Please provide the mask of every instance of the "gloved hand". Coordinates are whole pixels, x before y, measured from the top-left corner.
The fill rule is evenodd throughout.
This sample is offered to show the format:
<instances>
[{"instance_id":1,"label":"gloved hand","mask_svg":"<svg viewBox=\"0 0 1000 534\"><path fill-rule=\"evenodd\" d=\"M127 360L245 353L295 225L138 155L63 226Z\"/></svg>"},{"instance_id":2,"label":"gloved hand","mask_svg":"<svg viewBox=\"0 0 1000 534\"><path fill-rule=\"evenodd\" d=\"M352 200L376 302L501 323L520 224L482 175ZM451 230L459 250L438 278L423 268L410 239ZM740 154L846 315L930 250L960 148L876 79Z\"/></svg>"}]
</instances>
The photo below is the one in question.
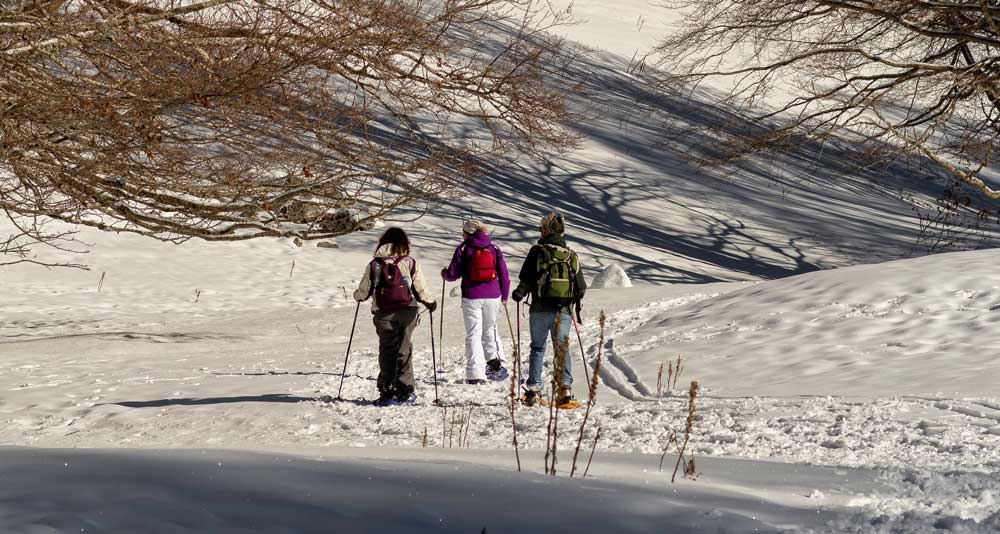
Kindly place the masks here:
<instances>
[{"instance_id":1,"label":"gloved hand","mask_svg":"<svg viewBox=\"0 0 1000 534\"><path fill-rule=\"evenodd\" d=\"M447 268L443 268L441 271L441 276L444 280L446 278L447 270Z\"/></svg>"},{"instance_id":2,"label":"gloved hand","mask_svg":"<svg viewBox=\"0 0 1000 534\"><path fill-rule=\"evenodd\" d=\"M520 289L516 289L511 293L511 298L516 302L520 302L524 297L524 295L518 290Z\"/></svg>"},{"instance_id":3,"label":"gloved hand","mask_svg":"<svg viewBox=\"0 0 1000 534\"><path fill-rule=\"evenodd\" d=\"M436 301L433 301L428 303L424 303L425 306L430 313L434 313L438 305Z\"/></svg>"}]
</instances>

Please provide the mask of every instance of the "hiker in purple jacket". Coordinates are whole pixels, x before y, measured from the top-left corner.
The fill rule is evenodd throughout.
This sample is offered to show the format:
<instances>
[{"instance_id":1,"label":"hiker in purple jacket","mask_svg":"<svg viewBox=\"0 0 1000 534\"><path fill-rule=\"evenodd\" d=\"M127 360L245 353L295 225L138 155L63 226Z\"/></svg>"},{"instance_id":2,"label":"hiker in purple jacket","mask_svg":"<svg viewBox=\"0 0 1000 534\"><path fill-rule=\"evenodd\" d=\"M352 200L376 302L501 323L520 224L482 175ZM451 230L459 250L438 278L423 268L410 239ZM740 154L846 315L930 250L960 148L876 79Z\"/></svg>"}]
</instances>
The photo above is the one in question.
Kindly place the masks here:
<instances>
[{"instance_id":1,"label":"hiker in purple jacket","mask_svg":"<svg viewBox=\"0 0 1000 534\"><path fill-rule=\"evenodd\" d=\"M477 220L466 220L463 225L463 243L457 247L449 267L441 271L442 277L447 281L453 282L461 279L463 317L466 333L467 384L483 384L487 378L491 380L504 380L509 375L503 365L503 351L498 332L497 323L502 303L508 300L510 286L507 268L501 249L492 243L485 226Z\"/></svg>"}]
</instances>

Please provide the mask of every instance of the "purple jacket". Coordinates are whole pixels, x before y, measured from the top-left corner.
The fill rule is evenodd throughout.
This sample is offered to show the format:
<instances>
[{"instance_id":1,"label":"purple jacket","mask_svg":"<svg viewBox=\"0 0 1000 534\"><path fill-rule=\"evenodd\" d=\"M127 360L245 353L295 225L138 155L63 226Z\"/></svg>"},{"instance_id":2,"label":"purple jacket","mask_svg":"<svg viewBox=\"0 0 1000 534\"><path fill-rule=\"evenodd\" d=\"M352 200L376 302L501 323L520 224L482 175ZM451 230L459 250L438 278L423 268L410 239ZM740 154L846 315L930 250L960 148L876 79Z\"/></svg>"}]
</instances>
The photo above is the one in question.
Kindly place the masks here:
<instances>
[{"instance_id":1,"label":"purple jacket","mask_svg":"<svg viewBox=\"0 0 1000 534\"><path fill-rule=\"evenodd\" d=\"M489 236L482 231L478 231L458 247L449 266L443 273L445 280L452 282L462 279L462 297L469 299L491 299L500 298L505 301L508 299L510 285L507 267L501 249L492 243ZM473 282L465 278L474 248L491 248L496 258L497 279L489 282Z\"/></svg>"}]
</instances>

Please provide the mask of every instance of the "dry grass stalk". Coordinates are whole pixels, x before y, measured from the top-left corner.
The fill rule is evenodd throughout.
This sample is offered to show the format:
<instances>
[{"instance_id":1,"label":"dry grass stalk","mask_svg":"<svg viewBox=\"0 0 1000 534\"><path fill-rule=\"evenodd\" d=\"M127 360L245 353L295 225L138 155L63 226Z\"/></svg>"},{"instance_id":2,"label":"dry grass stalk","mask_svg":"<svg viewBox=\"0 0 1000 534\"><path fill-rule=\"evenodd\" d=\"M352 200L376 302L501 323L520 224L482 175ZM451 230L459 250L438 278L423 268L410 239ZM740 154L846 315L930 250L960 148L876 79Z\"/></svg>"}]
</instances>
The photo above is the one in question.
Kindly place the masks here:
<instances>
[{"instance_id":1,"label":"dry grass stalk","mask_svg":"<svg viewBox=\"0 0 1000 534\"><path fill-rule=\"evenodd\" d=\"M659 465L659 471L662 472L664 460L667 453L671 445L679 446L676 435L676 431L671 431L670 435L666 441L660 460Z\"/></svg>"},{"instance_id":2,"label":"dry grass stalk","mask_svg":"<svg viewBox=\"0 0 1000 534\"><path fill-rule=\"evenodd\" d=\"M577 445L574 454L571 468L570 477L574 476L577 466L577 461L584 436L586 426L593 406L596 402L598 388L599 372L601 367L602 351L604 343L605 334L606 314L602 311L599 318L600 332L600 337L598 345L598 349L589 386L589 397L583 420L581 424ZM662 373L662 363L660 369Z\"/></svg>"},{"instance_id":3,"label":"dry grass stalk","mask_svg":"<svg viewBox=\"0 0 1000 534\"><path fill-rule=\"evenodd\" d=\"M682 371L682 355L677 356L676 364L674 368L673 383L670 389L675 389L677 385L677 381L678 381Z\"/></svg>"},{"instance_id":4,"label":"dry grass stalk","mask_svg":"<svg viewBox=\"0 0 1000 534\"><path fill-rule=\"evenodd\" d=\"M423 433L422 442L422 448L426 448L428 444L428 430L426 425L425 425Z\"/></svg>"},{"instance_id":5,"label":"dry grass stalk","mask_svg":"<svg viewBox=\"0 0 1000 534\"><path fill-rule=\"evenodd\" d=\"M556 383L555 376L558 366L554 363L558 356L558 340L553 335L553 349L556 354L553 367L553 375L551 385L551 392L549 400L549 416L547 421L546 444L546 450L544 458L545 473L549 474L552 470L550 466L550 455L553 448L552 442L555 405L555 385ZM561 323L561 314L556 313L554 324L555 332L559 332Z\"/></svg>"},{"instance_id":6,"label":"dry grass stalk","mask_svg":"<svg viewBox=\"0 0 1000 534\"><path fill-rule=\"evenodd\" d=\"M657 377L656 394L657 397L662 397L662 387L663 383L662 382L664 367L664 363L662 360L658 369ZM668 376L668 382L669 380L669 374Z\"/></svg>"},{"instance_id":7,"label":"dry grass stalk","mask_svg":"<svg viewBox=\"0 0 1000 534\"><path fill-rule=\"evenodd\" d=\"M685 465L684 475L692 479L695 475L695 462L693 452L689 461L685 461L684 455L693 431L696 412L696 400L700 384L696 381L692 381L689 389L688 410L684 434L684 439L679 451L677 462L675 466L671 481L675 481L677 472L683 461Z\"/></svg>"},{"instance_id":8,"label":"dry grass stalk","mask_svg":"<svg viewBox=\"0 0 1000 534\"><path fill-rule=\"evenodd\" d=\"M593 442L592 449L589 456L586 468L582 476L584 478L586 477L589 471L597 444L601 436L602 429L599 426Z\"/></svg>"},{"instance_id":9,"label":"dry grass stalk","mask_svg":"<svg viewBox=\"0 0 1000 534\"><path fill-rule=\"evenodd\" d=\"M563 389L563 381L566 363L569 353L569 335L565 339L561 340L556 339L555 346L554 370L552 380L552 395L550 401L550 408L551 450L552 454L549 466L550 470L549 474L556 475L556 471L558 444L558 423L560 409L556 406ZM557 317L555 332L560 332L559 328L560 322Z\"/></svg>"},{"instance_id":10,"label":"dry grass stalk","mask_svg":"<svg viewBox=\"0 0 1000 534\"><path fill-rule=\"evenodd\" d=\"M466 417L464 434L460 440L460 448L464 442L464 448L469 448L469 435L474 407L470 405L468 413Z\"/></svg>"},{"instance_id":11,"label":"dry grass stalk","mask_svg":"<svg viewBox=\"0 0 1000 534\"><path fill-rule=\"evenodd\" d=\"M453 446L455 434L455 429L456 421L458 420L458 416L453 412L450 422L448 436L448 448L452 448Z\"/></svg>"},{"instance_id":12,"label":"dry grass stalk","mask_svg":"<svg viewBox=\"0 0 1000 534\"><path fill-rule=\"evenodd\" d=\"M106 271L103 271L101 275L98 286L98 293L102 292L103 285L106 275Z\"/></svg>"},{"instance_id":13,"label":"dry grass stalk","mask_svg":"<svg viewBox=\"0 0 1000 534\"><path fill-rule=\"evenodd\" d=\"M444 449L447 438L447 415L448 409L445 405L442 415L442 436L441 447Z\"/></svg>"},{"instance_id":14,"label":"dry grass stalk","mask_svg":"<svg viewBox=\"0 0 1000 534\"><path fill-rule=\"evenodd\" d=\"M518 471L521 472L521 464L519 454L519 446L515 412L518 398L518 393L517 389L520 357L519 350L519 343L515 341L514 354L516 363L513 367L513 371L510 378L509 404L508 411L511 419L513 438L513 443ZM510 321L508 314L508 324Z\"/></svg>"}]
</instances>

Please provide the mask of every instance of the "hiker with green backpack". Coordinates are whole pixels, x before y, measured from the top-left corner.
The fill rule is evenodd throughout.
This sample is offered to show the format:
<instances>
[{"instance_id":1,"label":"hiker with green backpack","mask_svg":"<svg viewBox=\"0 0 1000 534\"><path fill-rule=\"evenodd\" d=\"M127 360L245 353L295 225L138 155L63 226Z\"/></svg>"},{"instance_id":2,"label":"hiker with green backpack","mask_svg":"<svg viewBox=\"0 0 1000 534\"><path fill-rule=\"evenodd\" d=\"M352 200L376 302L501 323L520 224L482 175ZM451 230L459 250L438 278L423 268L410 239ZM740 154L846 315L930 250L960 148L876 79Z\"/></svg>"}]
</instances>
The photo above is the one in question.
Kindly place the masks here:
<instances>
[{"instance_id":1,"label":"hiker with green backpack","mask_svg":"<svg viewBox=\"0 0 1000 534\"><path fill-rule=\"evenodd\" d=\"M557 347L567 342L570 328L574 320L571 314L574 304L578 309L586 290L586 284L578 257L567 245L565 238L565 221L561 214L553 212L543 218L540 226L541 238L530 250L519 274L520 283L511 296L517 303L530 294L529 324L531 340L529 362L529 373L523 402L527 405L537 404L541 399L543 358L550 336ZM559 408L576 408L581 405L572 396L572 378L570 357L564 357L562 381L554 401Z\"/></svg>"}]
</instances>

